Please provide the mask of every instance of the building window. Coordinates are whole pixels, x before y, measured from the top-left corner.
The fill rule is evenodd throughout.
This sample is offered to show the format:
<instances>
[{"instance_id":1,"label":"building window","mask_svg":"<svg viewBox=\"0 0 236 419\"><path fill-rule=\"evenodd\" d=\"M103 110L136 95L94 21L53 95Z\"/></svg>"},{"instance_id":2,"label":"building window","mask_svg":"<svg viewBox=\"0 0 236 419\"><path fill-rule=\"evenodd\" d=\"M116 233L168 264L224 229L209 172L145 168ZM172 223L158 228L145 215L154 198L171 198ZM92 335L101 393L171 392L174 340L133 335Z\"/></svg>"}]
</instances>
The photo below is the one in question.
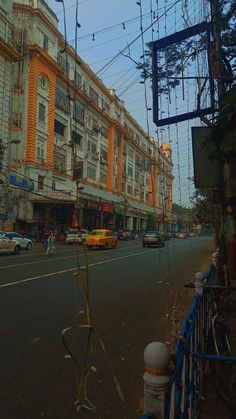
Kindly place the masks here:
<instances>
[{"instance_id":1,"label":"building window","mask_svg":"<svg viewBox=\"0 0 236 419\"><path fill-rule=\"evenodd\" d=\"M80 104L75 102L73 108L73 118L77 120L79 123L84 124L84 107Z\"/></svg>"},{"instance_id":2,"label":"building window","mask_svg":"<svg viewBox=\"0 0 236 419\"><path fill-rule=\"evenodd\" d=\"M42 190L44 189L44 185L45 177L43 176L38 175L38 190Z\"/></svg>"},{"instance_id":3,"label":"building window","mask_svg":"<svg viewBox=\"0 0 236 419\"><path fill-rule=\"evenodd\" d=\"M76 86L80 88L82 85L82 78L80 74L76 71L75 72L74 76L75 80L74 79Z\"/></svg>"},{"instance_id":4,"label":"building window","mask_svg":"<svg viewBox=\"0 0 236 419\"><path fill-rule=\"evenodd\" d=\"M68 113L69 111L69 105L68 96L57 87L56 89L56 93L55 102L56 106L62 110Z\"/></svg>"},{"instance_id":5,"label":"building window","mask_svg":"<svg viewBox=\"0 0 236 419\"><path fill-rule=\"evenodd\" d=\"M82 135L81 135L75 131L73 129L72 132L72 139L75 144L80 146L81 144Z\"/></svg>"},{"instance_id":6,"label":"building window","mask_svg":"<svg viewBox=\"0 0 236 419\"><path fill-rule=\"evenodd\" d=\"M101 99L101 107L103 111L109 113L110 109L110 105L103 99Z\"/></svg>"},{"instance_id":7,"label":"building window","mask_svg":"<svg viewBox=\"0 0 236 419\"><path fill-rule=\"evenodd\" d=\"M59 171L64 172L66 171L66 150L61 147L54 145L54 168Z\"/></svg>"},{"instance_id":8,"label":"building window","mask_svg":"<svg viewBox=\"0 0 236 419\"><path fill-rule=\"evenodd\" d=\"M99 96L97 92L92 88L90 86L89 91L89 97L93 103L95 103L98 107L99 103Z\"/></svg>"},{"instance_id":9,"label":"building window","mask_svg":"<svg viewBox=\"0 0 236 419\"><path fill-rule=\"evenodd\" d=\"M106 185L107 183L107 172L102 170L100 172L100 181L101 183Z\"/></svg>"},{"instance_id":10,"label":"building window","mask_svg":"<svg viewBox=\"0 0 236 419\"><path fill-rule=\"evenodd\" d=\"M130 166L128 166L128 176L133 177L133 168Z\"/></svg>"},{"instance_id":11,"label":"building window","mask_svg":"<svg viewBox=\"0 0 236 419\"><path fill-rule=\"evenodd\" d=\"M38 162L43 163L45 162L45 141L43 139L39 138L37 139L36 154L36 158Z\"/></svg>"},{"instance_id":12,"label":"building window","mask_svg":"<svg viewBox=\"0 0 236 419\"><path fill-rule=\"evenodd\" d=\"M45 105L44 105L41 103L39 103L38 114L38 121L44 123L45 123L46 113L46 109Z\"/></svg>"},{"instance_id":13,"label":"building window","mask_svg":"<svg viewBox=\"0 0 236 419\"><path fill-rule=\"evenodd\" d=\"M39 80L39 84L41 88L46 90L47 88L48 90L48 81L45 76L41 75L43 76L40 76Z\"/></svg>"},{"instance_id":14,"label":"building window","mask_svg":"<svg viewBox=\"0 0 236 419\"><path fill-rule=\"evenodd\" d=\"M103 126L101 126L101 134L104 138L108 139L108 131L107 127Z\"/></svg>"},{"instance_id":15,"label":"building window","mask_svg":"<svg viewBox=\"0 0 236 419\"><path fill-rule=\"evenodd\" d=\"M96 144L89 140L87 146L87 151L89 152L96 153L97 149Z\"/></svg>"},{"instance_id":16,"label":"building window","mask_svg":"<svg viewBox=\"0 0 236 419\"><path fill-rule=\"evenodd\" d=\"M108 159L108 154L107 149L106 149L102 147L101 146L100 153L101 162L106 163Z\"/></svg>"},{"instance_id":17,"label":"building window","mask_svg":"<svg viewBox=\"0 0 236 419\"><path fill-rule=\"evenodd\" d=\"M52 190L56 190L56 183L53 179L52 184Z\"/></svg>"},{"instance_id":18,"label":"building window","mask_svg":"<svg viewBox=\"0 0 236 419\"><path fill-rule=\"evenodd\" d=\"M87 163L87 177L93 180L96 180L96 166L90 163Z\"/></svg>"},{"instance_id":19,"label":"building window","mask_svg":"<svg viewBox=\"0 0 236 419\"><path fill-rule=\"evenodd\" d=\"M128 147L128 156L131 158L133 158L133 149L130 147Z\"/></svg>"},{"instance_id":20,"label":"building window","mask_svg":"<svg viewBox=\"0 0 236 419\"><path fill-rule=\"evenodd\" d=\"M57 120L55 118L54 123L54 131L55 133L60 135L60 136L64 137L65 135L66 126Z\"/></svg>"},{"instance_id":21,"label":"building window","mask_svg":"<svg viewBox=\"0 0 236 419\"><path fill-rule=\"evenodd\" d=\"M58 52L57 57L57 62L67 75L69 75L70 64L69 63L66 59L66 58L62 57L64 56Z\"/></svg>"},{"instance_id":22,"label":"building window","mask_svg":"<svg viewBox=\"0 0 236 419\"><path fill-rule=\"evenodd\" d=\"M43 49L48 52L49 42L49 40L48 35L47 37L44 33L43 35Z\"/></svg>"}]
</instances>

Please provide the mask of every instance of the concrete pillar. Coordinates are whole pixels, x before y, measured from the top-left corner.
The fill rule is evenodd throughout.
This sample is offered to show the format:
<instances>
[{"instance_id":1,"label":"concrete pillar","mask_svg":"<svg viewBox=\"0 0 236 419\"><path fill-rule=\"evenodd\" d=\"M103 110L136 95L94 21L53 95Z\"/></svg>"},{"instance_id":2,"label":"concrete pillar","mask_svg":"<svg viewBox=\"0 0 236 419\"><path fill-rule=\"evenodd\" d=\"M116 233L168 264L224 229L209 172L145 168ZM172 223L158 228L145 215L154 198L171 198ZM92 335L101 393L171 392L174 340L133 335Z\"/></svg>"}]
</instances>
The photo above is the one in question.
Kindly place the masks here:
<instances>
[{"instance_id":1,"label":"concrete pillar","mask_svg":"<svg viewBox=\"0 0 236 419\"><path fill-rule=\"evenodd\" d=\"M159 419L164 419L165 415L165 400L168 388L169 380L168 366L170 361L169 351L166 345L162 343L158 342L153 342L146 346L144 353L144 361L146 370L143 376L144 384L144 413L151 413Z\"/></svg>"}]
</instances>

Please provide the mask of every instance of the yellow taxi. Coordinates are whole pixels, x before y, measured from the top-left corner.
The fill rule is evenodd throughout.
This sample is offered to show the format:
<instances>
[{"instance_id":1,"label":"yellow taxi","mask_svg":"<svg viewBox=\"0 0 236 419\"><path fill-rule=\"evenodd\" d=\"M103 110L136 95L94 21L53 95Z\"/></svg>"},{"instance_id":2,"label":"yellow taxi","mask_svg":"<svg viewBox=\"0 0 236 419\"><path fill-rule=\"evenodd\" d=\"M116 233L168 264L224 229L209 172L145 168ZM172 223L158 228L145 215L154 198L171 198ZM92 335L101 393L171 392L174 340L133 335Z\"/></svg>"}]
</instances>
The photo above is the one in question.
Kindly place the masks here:
<instances>
[{"instance_id":1,"label":"yellow taxi","mask_svg":"<svg viewBox=\"0 0 236 419\"><path fill-rule=\"evenodd\" d=\"M108 247L116 248L118 241L117 239L110 230L104 229L95 229L91 231L91 232L85 239L85 243L88 249L93 248L91 247L110 248Z\"/></svg>"}]
</instances>

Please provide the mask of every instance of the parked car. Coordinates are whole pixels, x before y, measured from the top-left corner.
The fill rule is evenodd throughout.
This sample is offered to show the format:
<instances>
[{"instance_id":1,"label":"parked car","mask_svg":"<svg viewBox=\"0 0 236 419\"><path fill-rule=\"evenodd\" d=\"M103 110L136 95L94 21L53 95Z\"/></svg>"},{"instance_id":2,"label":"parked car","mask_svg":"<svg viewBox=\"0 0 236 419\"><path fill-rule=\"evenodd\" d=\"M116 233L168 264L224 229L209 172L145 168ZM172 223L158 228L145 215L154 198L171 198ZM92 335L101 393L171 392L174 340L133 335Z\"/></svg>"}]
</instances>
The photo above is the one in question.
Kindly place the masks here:
<instances>
[{"instance_id":1,"label":"parked car","mask_svg":"<svg viewBox=\"0 0 236 419\"><path fill-rule=\"evenodd\" d=\"M33 243L36 242L36 237L30 234L27 234L27 233L22 236L25 238L30 239Z\"/></svg>"},{"instance_id":2,"label":"parked car","mask_svg":"<svg viewBox=\"0 0 236 419\"><path fill-rule=\"evenodd\" d=\"M68 228L66 232L65 240L67 244L72 244L77 243L81 244L84 242L85 242L86 237L89 235L89 231L86 229L82 229Z\"/></svg>"},{"instance_id":3,"label":"parked car","mask_svg":"<svg viewBox=\"0 0 236 419\"><path fill-rule=\"evenodd\" d=\"M153 231L147 231L144 236L143 239L143 247L155 246L160 247L164 247L164 241L163 237L159 232Z\"/></svg>"},{"instance_id":4,"label":"parked car","mask_svg":"<svg viewBox=\"0 0 236 419\"><path fill-rule=\"evenodd\" d=\"M118 242L117 237L114 236L111 230L103 229L95 229L91 231L91 233L86 237L85 242L88 249L89 249L93 247L104 248L110 248L108 247L116 248Z\"/></svg>"},{"instance_id":5,"label":"parked car","mask_svg":"<svg viewBox=\"0 0 236 419\"><path fill-rule=\"evenodd\" d=\"M1 234L2 234L4 240L9 239L13 239L17 241L20 245L21 249L32 250L33 246L33 243L31 239L24 237L20 234L15 232L5 232L7 233L2 232Z\"/></svg>"},{"instance_id":6,"label":"parked car","mask_svg":"<svg viewBox=\"0 0 236 419\"><path fill-rule=\"evenodd\" d=\"M20 254L21 250L21 246L18 241L11 238L10 237L8 238L5 233L0 233L0 254L13 254L17 255Z\"/></svg>"}]
</instances>

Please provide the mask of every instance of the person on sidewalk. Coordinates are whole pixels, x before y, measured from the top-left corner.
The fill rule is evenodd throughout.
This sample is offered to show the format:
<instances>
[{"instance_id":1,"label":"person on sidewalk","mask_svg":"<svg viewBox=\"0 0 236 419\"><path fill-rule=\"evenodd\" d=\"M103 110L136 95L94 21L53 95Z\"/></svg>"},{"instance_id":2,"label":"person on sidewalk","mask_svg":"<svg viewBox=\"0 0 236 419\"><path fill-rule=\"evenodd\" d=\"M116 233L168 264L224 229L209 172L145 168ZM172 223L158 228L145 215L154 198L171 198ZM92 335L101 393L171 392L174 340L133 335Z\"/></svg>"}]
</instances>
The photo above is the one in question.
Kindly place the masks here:
<instances>
[{"instance_id":1,"label":"person on sidewalk","mask_svg":"<svg viewBox=\"0 0 236 419\"><path fill-rule=\"evenodd\" d=\"M48 244L48 239L50 235L50 232L48 228L45 228L43 232L43 245L45 252L47 252Z\"/></svg>"},{"instance_id":2,"label":"person on sidewalk","mask_svg":"<svg viewBox=\"0 0 236 419\"><path fill-rule=\"evenodd\" d=\"M55 235L53 231L52 230L48 238L48 243L47 248L46 255L54 254L56 250L56 239Z\"/></svg>"}]
</instances>

